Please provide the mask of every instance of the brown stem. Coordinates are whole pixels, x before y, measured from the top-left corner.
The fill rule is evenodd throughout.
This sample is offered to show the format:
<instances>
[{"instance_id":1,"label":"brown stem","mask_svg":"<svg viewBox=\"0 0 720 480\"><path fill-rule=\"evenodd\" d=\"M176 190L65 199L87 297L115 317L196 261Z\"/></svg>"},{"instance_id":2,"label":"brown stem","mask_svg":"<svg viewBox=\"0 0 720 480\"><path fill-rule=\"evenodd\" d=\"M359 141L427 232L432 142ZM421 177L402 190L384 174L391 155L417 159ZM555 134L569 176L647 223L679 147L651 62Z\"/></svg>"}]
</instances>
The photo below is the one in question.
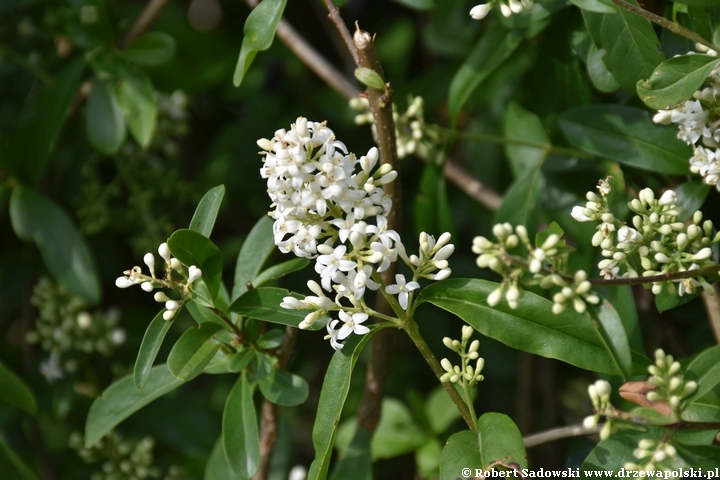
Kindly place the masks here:
<instances>
[{"instance_id":1,"label":"brown stem","mask_svg":"<svg viewBox=\"0 0 720 480\"><path fill-rule=\"evenodd\" d=\"M566 426L554 428L548 430L523 437L523 441L526 448L530 448L550 442L566 438L572 437L593 435L599 433L602 427L601 425L591 429L586 428L582 425L573 425L569 426Z\"/></svg>"},{"instance_id":2,"label":"brown stem","mask_svg":"<svg viewBox=\"0 0 720 480\"><path fill-rule=\"evenodd\" d=\"M149 0L149 2L131 26L119 44L120 48L125 48L141 35L149 28L169 2L169 0Z\"/></svg>"},{"instance_id":3,"label":"brown stem","mask_svg":"<svg viewBox=\"0 0 720 480\"><path fill-rule=\"evenodd\" d=\"M323 0L329 12L328 16L335 26L342 38L354 60L357 65L360 66L360 62L359 55L352 37L341 15L338 7L333 4L332 0Z\"/></svg>"},{"instance_id":4,"label":"brown stem","mask_svg":"<svg viewBox=\"0 0 720 480\"><path fill-rule=\"evenodd\" d=\"M377 334L372 340L372 355L368 365L363 400L358 415L358 428L365 428L371 436L376 428L380 418L382 400L387 378L388 366L390 362L395 331L388 329ZM392 114L392 99L389 95L389 83L384 90L368 88L367 96L377 129L380 164L390 164L397 172L397 159L395 134L396 130ZM373 69L386 82L386 77L370 34L358 29L353 36L357 66ZM389 229L399 231L401 224L400 179L398 178L383 187L392 202L392 209L387 216ZM393 310L384 296L377 296L375 310L382 314L393 315ZM381 273L382 285L392 284L397 270L397 263L393 263L390 268Z\"/></svg>"},{"instance_id":5,"label":"brown stem","mask_svg":"<svg viewBox=\"0 0 720 480\"><path fill-rule=\"evenodd\" d=\"M678 24L646 10L636 5L628 3L623 0L612 0L614 4L621 8L631 12L661 26L678 35L683 36L695 42L703 45L710 49L717 51L719 47L706 40L701 36L694 32Z\"/></svg>"},{"instance_id":6,"label":"brown stem","mask_svg":"<svg viewBox=\"0 0 720 480\"><path fill-rule=\"evenodd\" d=\"M260 450L261 458L259 470L255 477L255 480L266 480L269 475L273 450L278 438L279 425L278 418L278 406L264 398L261 410L261 415ZM287 326L285 332L285 338L283 343L277 351L278 360L275 368L280 369L285 369L294 350L294 345L298 335L299 330L293 327Z\"/></svg>"},{"instance_id":7,"label":"brown stem","mask_svg":"<svg viewBox=\"0 0 720 480\"><path fill-rule=\"evenodd\" d=\"M679 272L673 272L651 276L628 278L615 278L611 279L597 278L588 280L595 285L640 285L649 283L662 282L680 279L697 277L714 274L720 271L720 264L713 265L701 268Z\"/></svg>"}]
</instances>

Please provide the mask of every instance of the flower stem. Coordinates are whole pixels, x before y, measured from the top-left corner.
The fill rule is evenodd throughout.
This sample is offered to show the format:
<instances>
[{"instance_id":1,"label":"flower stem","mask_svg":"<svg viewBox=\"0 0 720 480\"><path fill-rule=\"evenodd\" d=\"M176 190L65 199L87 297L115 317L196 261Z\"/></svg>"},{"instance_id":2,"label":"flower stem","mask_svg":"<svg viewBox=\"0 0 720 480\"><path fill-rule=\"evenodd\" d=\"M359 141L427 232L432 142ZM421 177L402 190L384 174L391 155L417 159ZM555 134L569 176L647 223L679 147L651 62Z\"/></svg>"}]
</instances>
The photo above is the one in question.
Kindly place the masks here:
<instances>
[{"instance_id":1,"label":"flower stem","mask_svg":"<svg viewBox=\"0 0 720 480\"><path fill-rule=\"evenodd\" d=\"M403 328L414 343L439 380L441 376L445 373L442 367L435 357L430 348L420 333L417 324L412 317L408 317L405 322ZM477 431L477 427L474 414L462 398L452 383L448 382L441 382L451 399L455 404L470 430Z\"/></svg>"}]
</instances>

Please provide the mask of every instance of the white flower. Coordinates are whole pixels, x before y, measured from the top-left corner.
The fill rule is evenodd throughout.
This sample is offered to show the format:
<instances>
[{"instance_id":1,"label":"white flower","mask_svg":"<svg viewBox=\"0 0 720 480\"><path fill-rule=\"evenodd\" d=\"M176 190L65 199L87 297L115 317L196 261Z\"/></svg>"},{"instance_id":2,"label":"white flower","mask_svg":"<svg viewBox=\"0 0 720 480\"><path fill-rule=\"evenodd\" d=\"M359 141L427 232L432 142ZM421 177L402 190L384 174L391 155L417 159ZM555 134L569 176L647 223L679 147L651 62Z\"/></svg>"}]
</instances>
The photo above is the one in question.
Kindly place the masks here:
<instances>
[{"instance_id":1,"label":"white flower","mask_svg":"<svg viewBox=\"0 0 720 480\"><path fill-rule=\"evenodd\" d=\"M619 243L639 243L643 241L643 236L636 230L632 228L627 226L623 226L618 230L617 235L617 239Z\"/></svg>"},{"instance_id":2,"label":"white flower","mask_svg":"<svg viewBox=\"0 0 720 480\"><path fill-rule=\"evenodd\" d=\"M343 348L344 345L339 341L338 336L341 329L334 329L339 322L339 320L332 320L326 327L328 334L323 339L329 340L332 348L337 351Z\"/></svg>"},{"instance_id":3,"label":"white flower","mask_svg":"<svg viewBox=\"0 0 720 480\"><path fill-rule=\"evenodd\" d=\"M398 300L401 307L406 311L408 307L409 292L420 288L419 283L414 281L407 283L404 275L398 273L395 277L397 283L386 286L386 293L394 295L398 295Z\"/></svg>"},{"instance_id":4,"label":"white flower","mask_svg":"<svg viewBox=\"0 0 720 480\"><path fill-rule=\"evenodd\" d=\"M586 208L579 206L575 206L572 210L571 215L576 221L581 222L585 222L592 221L592 218L588 217L584 212Z\"/></svg>"},{"instance_id":5,"label":"white flower","mask_svg":"<svg viewBox=\"0 0 720 480\"><path fill-rule=\"evenodd\" d=\"M340 329L337 336L338 340L343 340L353 333L360 335L363 335L369 332L369 328L361 324L368 319L368 314L362 313L354 313L350 315L341 310L339 313L340 318L344 323Z\"/></svg>"},{"instance_id":6,"label":"white flower","mask_svg":"<svg viewBox=\"0 0 720 480\"><path fill-rule=\"evenodd\" d=\"M487 3L485 4L481 4L477 5L471 9L470 14L471 17L476 20L481 20L487 16L491 9L491 3Z\"/></svg>"},{"instance_id":7,"label":"white flower","mask_svg":"<svg viewBox=\"0 0 720 480\"><path fill-rule=\"evenodd\" d=\"M668 190L663 193L663 194L659 200L660 205L668 206L675 205L677 202L677 197L676 193L672 190Z\"/></svg>"}]
</instances>

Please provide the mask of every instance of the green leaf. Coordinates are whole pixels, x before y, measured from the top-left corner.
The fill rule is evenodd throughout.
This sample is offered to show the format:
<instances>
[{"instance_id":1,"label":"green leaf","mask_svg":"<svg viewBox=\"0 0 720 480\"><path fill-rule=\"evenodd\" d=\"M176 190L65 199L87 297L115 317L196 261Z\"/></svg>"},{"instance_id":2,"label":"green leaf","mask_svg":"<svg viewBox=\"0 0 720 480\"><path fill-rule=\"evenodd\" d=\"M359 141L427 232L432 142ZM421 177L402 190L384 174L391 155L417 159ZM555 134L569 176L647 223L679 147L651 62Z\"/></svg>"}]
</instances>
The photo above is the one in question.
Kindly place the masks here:
<instances>
[{"instance_id":1,"label":"green leaf","mask_svg":"<svg viewBox=\"0 0 720 480\"><path fill-rule=\"evenodd\" d=\"M218 324L219 325L225 325L222 319L215 314L210 308L195 301L191 301L184 304L187 310L198 324L209 322Z\"/></svg>"},{"instance_id":2,"label":"green leaf","mask_svg":"<svg viewBox=\"0 0 720 480\"><path fill-rule=\"evenodd\" d=\"M257 277L263 265L275 248L273 240L273 220L269 217L265 216L258 221L248 235L243 244L238 256L234 277L234 284L232 292L231 300L235 300L248 290L246 284Z\"/></svg>"},{"instance_id":3,"label":"green leaf","mask_svg":"<svg viewBox=\"0 0 720 480\"><path fill-rule=\"evenodd\" d=\"M326 372L318 404L312 436L315 458L310 468L307 478L309 480L324 480L327 476L336 433L343 407L349 393L352 371L363 348L374 334L386 325L370 326L370 332L362 336L352 335L345 343L343 348L334 354Z\"/></svg>"},{"instance_id":4,"label":"green leaf","mask_svg":"<svg viewBox=\"0 0 720 480\"><path fill-rule=\"evenodd\" d=\"M600 91L606 93L611 93L620 88L620 84L615 79L604 63L603 58L606 54L605 49L599 49L592 43L588 51L587 64L588 74L594 86Z\"/></svg>"},{"instance_id":5,"label":"green leaf","mask_svg":"<svg viewBox=\"0 0 720 480\"><path fill-rule=\"evenodd\" d=\"M497 283L476 279L449 279L434 283L424 288L414 303L414 308L427 301L460 317L483 335L493 338L513 348L550 358L554 358L588 370L619 375L620 372L608 353L597 329L589 318L568 308L558 316L551 312L552 302L530 292L525 292L517 309L513 310L504 301L494 307L489 307L485 299L497 287Z\"/></svg>"},{"instance_id":6,"label":"green leaf","mask_svg":"<svg viewBox=\"0 0 720 480\"><path fill-rule=\"evenodd\" d=\"M599 306L589 306L588 311L595 322L608 352L610 356L617 368L622 374L623 380L626 380L632 377L632 357L628 339L624 326L617 312L611 303L604 299Z\"/></svg>"},{"instance_id":7,"label":"green leaf","mask_svg":"<svg viewBox=\"0 0 720 480\"><path fill-rule=\"evenodd\" d=\"M294 296L297 298L303 298L296 295L292 295L288 290L274 287L263 287L247 291L230 305L229 311L239 314L239 315L264 321L297 327L299 324L311 310L293 310L280 307L280 304L285 296ZM324 322L320 320L310 327L310 330L318 330L324 327Z\"/></svg>"},{"instance_id":8,"label":"green leaf","mask_svg":"<svg viewBox=\"0 0 720 480\"><path fill-rule=\"evenodd\" d=\"M86 422L85 431L85 447L89 448L94 445L106 434L124 420L137 411L154 400L172 391L184 383L173 376L164 363L152 368L147 382L143 390L138 390L134 383L132 375L125 376L108 387L91 405Z\"/></svg>"},{"instance_id":9,"label":"green leaf","mask_svg":"<svg viewBox=\"0 0 720 480\"><path fill-rule=\"evenodd\" d=\"M5 478L16 480L38 480L39 478L17 455L3 440L0 440L0 470L3 474Z\"/></svg>"},{"instance_id":10,"label":"green leaf","mask_svg":"<svg viewBox=\"0 0 720 480\"><path fill-rule=\"evenodd\" d=\"M699 399L712 390L720 383L720 346L714 346L704 351L695 357L691 363L686 366L684 377L685 381L695 381L699 385L696 391L689 399L691 403L695 399Z\"/></svg>"},{"instance_id":11,"label":"green leaf","mask_svg":"<svg viewBox=\"0 0 720 480\"><path fill-rule=\"evenodd\" d=\"M592 12L613 14L618 12L617 8L613 5L611 1L595 0L570 0L571 3L584 10L587 10Z\"/></svg>"},{"instance_id":12,"label":"green leaf","mask_svg":"<svg viewBox=\"0 0 720 480\"><path fill-rule=\"evenodd\" d=\"M263 350L267 350L279 347L285 339L285 334L284 330L276 329L271 329L256 341L255 344L258 348Z\"/></svg>"},{"instance_id":13,"label":"green leaf","mask_svg":"<svg viewBox=\"0 0 720 480\"><path fill-rule=\"evenodd\" d=\"M139 37L123 50L123 55L140 66L156 66L164 64L171 60L175 54L176 47L176 43L173 37L167 33L159 32L150 32Z\"/></svg>"},{"instance_id":14,"label":"green leaf","mask_svg":"<svg viewBox=\"0 0 720 480\"><path fill-rule=\"evenodd\" d=\"M430 440L429 436L418 427L409 409L401 402L393 398L385 397L382 402L380 419L371 442L372 460L392 458L412 452ZM445 397L449 398L446 392ZM457 410L453 404L453 409Z\"/></svg>"},{"instance_id":15,"label":"green leaf","mask_svg":"<svg viewBox=\"0 0 720 480\"><path fill-rule=\"evenodd\" d=\"M375 89L385 91L385 83L382 78L378 73L371 69L366 67L360 67L356 68L354 74L356 79L366 86Z\"/></svg>"},{"instance_id":16,"label":"green leaf","mask_svg":"<svg viewBox=\"0 0 720 480\"><path fill-rule=\"evenodd\" d=\"M36 98L27 105L23 111L27 116L19 121L19 127L11 137L7 155L0 155L0 164L8 173L12 172L28 183L36 183L42 176L63 124L70 104L79 90L82 73L86 66L83 56L71 61L56 75L53 83L39 94Z\"/></svg>"},{"instance_id":17,"label":"green leaf","mask_svg":"<svg viewBox=\"0 0 720 480\"><path fill-rule=\"evenodd\" d=\"M200 374L213 357L220 347L219 344L211 341L217 333L225 330L222 326L215 323L202 323L196 328L191 328L185 331L174 345L168 357L168 361L167 365L172 374L183 381L188 381Z\"/></svg>"},{"instance_id":18,"label":"green leaf","mask_svg":"<svg viewBox=\"0 0 720 480\"><path fill-rule=\"evenodd\" d=\"M413 205L416 228L416 232L449 232L454 236L455 229L452 221L453 215L447 196L447 188L442 166L430 163L423 170L418 191L413 200Z\"/></svg>"},{"instance_id":19,"label":"green leaf","mask_svg":"<svg viewBox=\"0 0 720 480\"><path fill-rule=\"evenodd\" d=\"M407 7L414 10L420 11L424 11L429 10L435 7L435 3L434 0L393 0L397 3Z\"/></svg>"},{"instance_id":20,"label":"green leaf","mask_svg":"<svg viewBox=\"0 0 720 480\"><path fill-rule=\"evenodd\" d=\"M270 376L274 370L274 368L267 355L254 349L254 355L250 362L251 368L251 375L247 379L252 383L258 380L264 379Z\"/></svg>"},{"instance_id":21,"label":"green leaf","mask_svg":"<svg viewBox=\"0 0 720 480\"><path fill-rule=\"evenodd\" d=\"M651 23L647 20L635 14L621 9L619 13L600 13L584 10L582 12L587 28L597 47L606 50L607 54L603 58L606 65L619 84L629 92L634 93L638 81L649 77L655 67L665 59L658 49L659 42Z\"/></svg>"},{"instance_id":22,"label":"green leaf","mask_svg":"<svg viewBox=\"0 0 720 480\"><path fill-rule=\"evenodd\" d=\"M4 365L0 362L0 399L25 411L30 414L35 415L37 408L36 401L33 393L24 381Z\"/></svg>"},{"instance_id":23,"label":"green leaf","mask_svg":"<svg viewBox=\"0 0 720 480\"><path fill-rule=\"evenodd\" d=\"M629 461L634 459L632 453L637 447L640 440L644 438L659 440L665 431L664 429L660 428L647 427L647 430L635 431L636 430L623 429L597 444L587 457L581 467L581 471L592 475L592 471L607 471L618 472Z\"/></svg>"},{"instance_id":24,"label":"green leaf","mask_svg":"<svg viewBox=\"0 0 720 480\"><path fill-rule=\"evenodd\" d=\"M680 297L677 293L671 294L664 289L661 293L655 296L655 303L656 307L660 313L671 309L689 302L700 294L702 290L699 290L692 294L686 294Z\"/></svg>"},{"instance_id":25,"label":"green leaf","mask_svg":"<svg viewBox=\"0 0 720 480\"><path fill-rule=\"evenodd\" d=\"M478 432L464 431L455 434L449 438L442 452L440 460L440 480L455 480L457 476L464 468L471 467L473 472L477 469L487 470L494 465L503 465L516 464L522 468L527 468L526 452L520 432L516 425L508 416L497 413L487 413L478 418Z\"/></svg>"},{"instance_id":26,"label":"green leaf","mask_svg":"<svg viewBox=\"0 0 720 480\"><path fill-rule=\"evenodd\" d=\"M287 371L273 368L271 373L266 377L258 381L259 388L264 397L271 402L283 406L296 406L305 402L309 393L309 388L307 382L301 377Z\"/></svg>"},{"instance_id":27,"label":"green leaf","mask_svg":"<svg viewBox=\"0 0 720 480\"><path fill-rule=\"evenodd\" d=\"M205 468L203 480L237 480L237 478L230 467L225 457L221 436L215 443Z\"/></svg>"},{"instance_id":28,"label":"green leaf","mask_svg":"<svg viewBox=\"0 0 720 480\"><path fill-rule=\"evenodd\" d=\"M540 211L540 203L539 199L541 190L544 183L544 178L541 172L540 166L524 171L520 177L516 179L506 192L502 203L494 218L494 223L508 222L512 225L525 225L529 231L535 231L539 221Z\"/></svg>"},{"instance_id":29,"label":"green leaf","mask_svg":"<svg viewBox=\"0 0 720 480\"><path fill-rule=\"evenodd\" d=\"M246 20L244 27L244 35L238 60L234 74L233 82L236 87L239 87L252 62L258 51L262 51L267 49L271 46L277 26L282 16L287 0L262 0L252 11Z\"/></svg>"},{"instance_id":30,"label":"green leaf","mask_svg":"<svg viewBox=\"0 0 720 480\"><path fill-rule=\"evenodd\" d=\"M291 273L304 269L311 262L305 258L295 258L273 266L263 271L254 278L251 282L254 288L258 288L270 282L281 278Z\"/></svg>"},{"instance_id":31,"label":"green leaf","mask_svg":"<svg viewBox=\"0 0 720 480\"><path fill-rule=\"evenodd\" d=\"M253 400L253 388L244 373L237 381L227 398L222 419L222 441L226 459L234 474L243 479L252 478L258 470L260 465L260 447L256 412Z\"/></svg>"},{"instance_id":32,"label":"green leaf","mask_svg":"<svg viewBox=\"0 0 720 480\"><path fill-rule=\"evenodd\" d=\"M703 6L714 7L718 6L718 1L716 0L677 0L678 3L682 3L688 5L699 6Z\"/></svg>"},{"instance_id":33,"label":"green leaf","mask_svg":"<svg viewBox=\"0 0 720 480\"><path fill-rule=\"evenodd\" d=\"M429 395L425 409L427 418L429 422L432 433L436 435L440 435L448 429L452 423L461 417L460 413L455 406L452 400L442 386L438 386Z\"/></svg>"},{"instance_id":34,"label":"green leaf","mask_svg":"<svg viewBox=\"0 0 720 480\"><path fill-rule=\"evenodd\" d=\"M511 140L533 141L544 147L533 147L509 142L505 144L505 152L509 160L514 175L517 179L528 170L537 169L542 165L548 154L548 149L551 145L550 141L539 117L533 113L525 109L515 102L510 102L506 108L503 121L504 136Z\"/></svg>"},{"instance_id":35,"label":"green leaf","mask_svg":"<svg viewBox=\"0 0 720 480\"><path fill-rule=\"evenodd\" d=\"M622 164L651 172L680 175L688 175L689 167L688 160L693 155L690 147L676 138L676 127L657 125L652 122L646 111L622 105L589 105L574 108L560 114L560 126L571 144L597 156L614 160Z\"/></svg>"},{"instance_id":36,"label":"green leaf","mask_svg":"<svg viewBox=\"0 0 720 480\"><path fill-rule=\"evenodd\" d=\"M87 245L74 226L69 216L56 204L46 196L29 188L18 186L12 190L9 207L12 226L18 237L27 241L33 241L40 251L46 267L56 280L62 284L73 294L81 297L91 304L99 302L101 295L100 284L95 264Z\"/></svg>"},{"instance_id":37,"label":"green leaf","mask_svg":"<svg viewBox=\"0 0 720 480\"><path fill-rule=\"evenodd\" d=\"M97 150L107 155L115 155L125 139L125 122L123 112L118 102L113 94L111 86L97 77L93 83L92 91L88 99L86 111L86 130L89 143Z\"/></svg>"},{"instance_id":38,"label":"green leaf","mask_svg":"<svg viewBox=\"0 0 720 480\"><path fill-rule=\"evenodd\" d=\"M517 31L497 26L488 31L479 41L455 75L450 86L448 100L449 115L452 123L455 124L457 116L472 94L492 72L505 62L518 47L522 39L522 34Z\"/></svg>"},{"instance_id":39,"label":"green leaf","mask_svg":"<svg viewBox=\"0 0 720 480\"><path fill-rule=\"evenodd\" d=\"M690 422L720 422L720 387L716 387L701 397L692 400L684 409L681 415L682 420Z\"/></svg>"},{"instance_id":40,"label":"green leaf","mask_svg":"<svg viewBox=\"0 0 720 480\"><path fill-rule=\"evenodd\" d=\"M125 121L132 136L142 148L147 148L152 140L156 126L158 114L157 106L155 102L153 85L148 77L140 72L136 72L125 68L123 78L115 85L114 96L118 104L125 114Z\"/></svg>"},{"instance_id":41,"label":"green leaf","mask_svg":"<svg viewBox=\"0 0 720 480\"><path fill-rule=\"evenodd\" d=\"M690 180L674 188L677 196L677 200L676 204L685 210L678 216L678 221L685 221L691 219L695 212L701 208L710 190L710 186L699 180Z\"/></svg>"},{"instance_id":42,"label":"green leaf","mask_svg":"<svg viewBox=\"0 0 720 480\"><path fill-rule=\"evenodd\" d=\"M200 233L190 230L182 229L174 232L168 240L167 243L172 254L188 267L194 265L198 267L202 270L202 277L209 290L212 300L216 297L218 293L221 281L223 260L221 250L210 240Z\"/></svg>"},{"instance_id":43,"label":"green leaf","mask_svg":"<svg viewBox=\"0 0 720 480\"><path fill-rule=\"evenodd\" d=\"M173 322L164 320L163 314L166 310L162 309L153 319L148 326L144 335L135 364L133 374L133 379L135 384L138 389L143 389L148 380L151 369L166 334Z\"/></svg>"},{"instance_id":44,"label":"green leaf","mask_svg":"<svg viewBox=\"0 0 720 480\"><path fill-rule=\"evenodd\" d=\"M705 472L706 475L711 478L709 473L717 474L718 462L720 458L720 448L717 446L704 445L692 446L678 444L673 442L680 457L685 461L687 465Z\"/></svg>"},{"instance_id":45,"label":"green leaf","mask_svg":"<svg viewBox=\"0 0 720 480\"><path fill-rule=\"evenodd\" d=\"M214 226L221 203L225 193L225 185L219 185L209 190L202 198L197 207L190 223L189 229L197 232L209 238Z\"/></svg>"},{"instance_id":46,"label":"green leaf","mask_svg":"<svg viewBox=\"0 0 720 480\"><path fill-rule=\"evenodd\" d=\"M658 110L663 109L673 108L679 103L692 98L693 93L699 89L706 81L709 74L720 62L718 57L696 54L675 56L661 63L647 80L641 80L637 82L637 92L643 102L650 107Z\"/></svg>"},{"instance_id":47,"label":"green leaf","mask_svg":"<svg viewBox=\"0 0 720 480\"><path fill-rule=\"evenodd\" d=\"M248 366L255 356L255 352L250 348L246 348L233 355L230 359L228 363L228 370L232 373L238 373L244 370Z\"/></svg>"},{"instance_id":48,"label":"green leaf","mask_svg":"<svg viewBox=\"0 0 720 480\"><path fill-rule=\"evenodd\" d=\"M366 429L360 427L357 431L351 443L333 470L329 480L370 480L372 477L372 459L370 453L370 437Z\"/></svg>"}]
</instances>

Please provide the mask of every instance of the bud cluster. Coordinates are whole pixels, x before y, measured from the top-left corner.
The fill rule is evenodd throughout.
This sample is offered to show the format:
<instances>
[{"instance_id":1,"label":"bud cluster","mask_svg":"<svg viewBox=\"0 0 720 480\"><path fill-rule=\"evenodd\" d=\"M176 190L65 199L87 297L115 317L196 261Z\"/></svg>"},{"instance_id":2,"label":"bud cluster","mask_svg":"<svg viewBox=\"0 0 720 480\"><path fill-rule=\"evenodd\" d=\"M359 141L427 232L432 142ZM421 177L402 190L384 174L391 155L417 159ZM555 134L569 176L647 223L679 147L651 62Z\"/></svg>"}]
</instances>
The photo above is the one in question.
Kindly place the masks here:
<instances>
[{"instance_id":1,"label":"bud cluster","mask_svg":"<svg viewBox=\"0 0 720 480\"><path fill-rule=\"evenodd\" d=\"M126 332L117 326L120 319L120 312L116 307L105 311L90 311L83 299L73 295L63 286L55 283L48 278L42 276L34 287L30 302L40 311L35 323L35 329L28 332L25 340L31 344L39 344L42 349L50 353L50 357L39 364L40 371L48 382L64 377L65 372L72 373L76 371L84 359L95 352L108 357L113 349L125 342Z\"/></svg>"},{"instance_id":2,"label":"bud cluster","mask_svg":"<svg viewBox=\"0 0 720 480\"><path fill-rule=\"evenodd\" d=\"M308 328L331 311L339 311L340 320L331 321L327 326L330 343L337 350L351 333L364 334L369 330L362 324L372 312L365 304L365 291L383 289L387 295L397 295L400 308L407 311L411 303L412 291L419 288L418 279L442 280L451 274L447 259L454 252L454 246L449 244L450 234L446 233L437 238L422 232L419 239L420 254L408 256L398 233L389 229L386 215L392 210L392 200L381 188L398 176L389 164L378 166L378 149L373 147L366 156L357 159L324 123L311 122L300 116L290 130L277 130L273 139L260 139L257 144L265 150L261 176L267 179L268 193L275 209L269 215L275 219L274 228L275 243L283 253L294 252L297 256L315 259L315 271L320 275L320 283L308 282L308 286L315 295L301 300L289 296L280 304L284 308L314 310L300 323L300 328ZM412 271L412 280L408 283L403 275L396 275L396 285L383 285L379 273L386 271L400 257ZM323 290L335 294L333 300L326 296Z\"/></svg>"},{"instance_id":3,"label":"bud cluster","mask_svg":"<svg viewBox=\"0 0 720 480\"><path fill-rule=\"evenodd\" d=\"M562 238L562 230L554 223L550 230L538 234L534 247L530 242L526 228L520 224L514 228L508 223L494 225L492 231L498 242L492 242L485 237L479 236L474 238L472 251L478 255L477 265L482 268L488 268L503 276L503 281L487 298L488 305L495 306L504 298L512 310L518 307L522 292L521 282L527 285L538 285L544 289L553 289L558 290L553 296L553 312L559 314L570 304L579 313L585 312L588 303L593 304L599 303L599 297L593 293L585 271L580 270L571 278L564 274L570 249Z\"/></svg>"},{"instance_id":4,"label":"bud cluster","mask_svg":"<svg viewBox=\"0 0 720 480\"><path fill-rule=\"evenodd\" d=\"M647 393L647 399L651 402L666 402L676 418L680 418L680 414L684 406L684 400L691 395L697 390L697 384L694 380L685 382L680 363L674 360L673 355L668 355L661 349L655 350L655 364L648 367L648 371L651 376L647 381L657 389Z\"/></svg>"},{"instance_id":5,"label":"bud cluster","mask_svg":"<svg viewBox=\"0 0 720 480\"><path fill-rule=\"evenodd\" d=\"M461 340L454 340L447 337L443 338L443 344L448 348L461 356L461 365L453 365L447 358L443 358L440 363L445 372L440 379L441 382L449 382L459 384L467 389L485 379L481 373L485 363L484 358L480 357L478 351L480 343L478 339L474 340L468 344L475 330L471 326L465 325L462 328L462 335Z\"/></svg>"},{"instance_id":6,"label":"bud cluster","mask_svg":"<svg viewBox=\"0 0 720 480\"><path fill-rule=\"evenodd\" d=\"M588 387L588 393L594 409L594 414L585 418L583 424L585 428L591 429L597 426L602 416L604 416L606 420L599 434L601 439L604 440L617 431L617 426L613 423L615 410L610 401L610 395L612 390L610 384L604 380L598 380Z\"/></svg>"},{"instance_id":7,"label":"bud cluster","mask_svg":"<svg viewBox=\"0 0 720 480\"><path fill-rule=\"evenodd\" d=\"M645 188L627 206L635 214L632 219L632 227L625 225L616 218L610 210L606 195L599 196L592 192L586 193L587 202L585 207L575 206L571 214L575 220L582 222L597 221L601 222L592 240L592 245L601 247L604 259L597 264L601 274L604 278L651 276L668 273L682 272L716 264L712 257L712 245L720 241L720 234L715 235L712 220L703 221L702 211L695 211L692 224L686 225L677 218L683 212L683 208L677 205L677 194L671 190L665 191L659 199L650 188ZM679 294L693 293L698 285L708 293L713 295L714 289L702 278L677 279ZM652 283L652 290L657 296L665 287L670 295L676 292L675 285L670 281Z\"/></svg>"},{"instance_id":8,"label":"bud cluster","mask_svg":"<svg viewBox=\"0 0 720 480\"><path fill-rule=\"evenodd\" d=\"M640 462L627 462L624 466L625 470L636 471L673 471L685 466L685 461L679 456L675 447L668 442L649 439L643 439L638 442L638 446L633 452L633 456Z\"/></svg>"},{"instance_id":9,"label":"bud cluster","mask_svg":"<svg viewBox=\"0 0 720 480\"><path fill-rule=\"evenodd\" d=\"M408 100L408 107L405 112L399 113L396 103L392 104L394 122L396 130L396 144L397 156L401 159L409 155L415 154L422 158L432 158L439 143L439 136L435 131L426 127L424 116L424 99L419 96L414 97L410 96ZM377 142L377 128L374 122L374 118L367 98L357 97L350 100L349 104L352 109L361 112L356 115L354 120L357 125L370 124L373 137Z\"/></svg>"},{"instance_id":10,"label":"bud cluster","mask_svg":"<svg viewBox=\"0 0 720 480\"><path fill-rule=\"evenodd\" d=\"M472 8L470 12L471 17L476 20L480 20L486 17L491 10L496 2L499 6L501 13L504 17L509 17L514 14L518 14L524 11L531 11L534 5L534 0L491 0L487 3L483 4L479 4Z\"/></svg>"},{"instance_id":11,"label":"bud cluster","mask_svg":"<svg viewBox=\"0 0 720 480\"><path fill-rule=\"evenodd\" d=\"M718 180L720 176L720 103L717 99L720 95L720 67L716 67L710 73L705 82L705 87L693 92L693 99L680 103L672 109L668 106L666 110L661 110L652 118L655 123L668 125L673 124L678 124L678 132L677 137L681 140L694 147L694 154L690 159L690 170L701 175L706 184L715 186L719 190ZM696 46L710 56L717 56L717 52L698 44Z\"/></svg>"},{"instance_id":12,"label":"bud cluster","mask_svg":"<svg viewBox=\"0 0 720 480\"><path fill-rule=\"evenodd\" d=\"M194 265L186 266L171 254L167 243L162 243L158 248L158 252L164 261L164 276L160 278L156 277L155 266L155 256L151 253L146 253L142 259L149 269L149 276L142 273L141 267L137 266L123 272L125 276L117 278L115 283L118 288L127 288L138 283L143 290L149 293L156 288L167 288L180 290L184 298L188 295L194 282L201 278L202 274L201 269ZM161 291L154 293L155 302L164 304L166 310L163 314L164 320L171 320L187 300L186 298L179 300L173 300Z\"/></svg>"}]
</instances>

